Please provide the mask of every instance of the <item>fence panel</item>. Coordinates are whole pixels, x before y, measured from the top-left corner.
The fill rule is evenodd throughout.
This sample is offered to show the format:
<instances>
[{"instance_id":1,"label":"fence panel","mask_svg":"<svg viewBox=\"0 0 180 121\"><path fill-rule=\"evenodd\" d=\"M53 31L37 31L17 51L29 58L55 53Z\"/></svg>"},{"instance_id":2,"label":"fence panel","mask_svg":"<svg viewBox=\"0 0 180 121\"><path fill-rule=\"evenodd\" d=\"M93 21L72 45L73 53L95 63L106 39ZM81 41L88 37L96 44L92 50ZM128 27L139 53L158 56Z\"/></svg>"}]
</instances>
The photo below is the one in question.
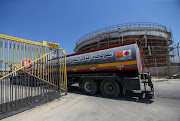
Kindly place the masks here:
<instances>
[{"instance_id":1,"label":"fence panel","mask_svg":"<svg viewBox=\"0 0 180 121\"><path fill-rule=\"evenodd\" d=\"M47 46L47 42L43 41L42 43L35 42L14 37L4 35L0 34L0 113L6 112L13 109L29 104L40 101L44 99L48 99L60 96L60 89L67 90L66 66L66 60L65 50L60 48L58 44L49 43L49 46Z\"/></svg>"}]
</instances>

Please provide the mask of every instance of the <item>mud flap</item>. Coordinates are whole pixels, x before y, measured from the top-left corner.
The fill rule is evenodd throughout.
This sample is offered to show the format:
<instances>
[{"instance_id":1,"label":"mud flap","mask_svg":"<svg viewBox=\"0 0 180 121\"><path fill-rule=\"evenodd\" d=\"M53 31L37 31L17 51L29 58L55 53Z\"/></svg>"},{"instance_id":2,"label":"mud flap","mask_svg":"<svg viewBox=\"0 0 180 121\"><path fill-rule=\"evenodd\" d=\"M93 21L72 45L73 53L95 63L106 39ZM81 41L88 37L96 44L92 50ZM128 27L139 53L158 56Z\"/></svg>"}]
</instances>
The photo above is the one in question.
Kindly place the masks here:
<instances>
[{"instance_id":1,"label":"mud flap","mask_svg":"<svg viewBox=\"0 0 180 121\"><path fill-rule=\"evenodd\" d=\"M148 76L148 85L151 89L152 95L151 93L153 99L154 97L155 99L155 93L153 84L151 79L151 75L149 73Z\"/></svg>"}]
</instances>

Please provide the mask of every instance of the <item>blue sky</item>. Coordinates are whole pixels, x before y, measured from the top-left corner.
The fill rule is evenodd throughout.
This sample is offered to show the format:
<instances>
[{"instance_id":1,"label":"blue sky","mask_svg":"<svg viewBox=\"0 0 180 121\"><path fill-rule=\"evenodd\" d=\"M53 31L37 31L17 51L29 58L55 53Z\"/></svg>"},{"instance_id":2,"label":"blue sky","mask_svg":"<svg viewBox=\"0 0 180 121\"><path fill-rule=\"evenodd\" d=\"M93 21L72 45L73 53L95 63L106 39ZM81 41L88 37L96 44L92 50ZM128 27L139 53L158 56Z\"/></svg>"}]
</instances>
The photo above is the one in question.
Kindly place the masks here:
<instances>
[{"instance_id":1,"label":"blue sky","mask_svg":"<svg viewBox=\"0 0 180 121\"><path fill-rule=\"evenodd\" d=\"M66 49L66 53L69 54L74 53L73 51L75 44L83 35L100 28L108 26L113 25L131 22L153 22L162 24L172 29L175 42L180 42L180 0L116 0L0 0L0 33L3 34L40 42L44 40L49 42L60 43L60 47Z\"/></svg>"}]
</instances>

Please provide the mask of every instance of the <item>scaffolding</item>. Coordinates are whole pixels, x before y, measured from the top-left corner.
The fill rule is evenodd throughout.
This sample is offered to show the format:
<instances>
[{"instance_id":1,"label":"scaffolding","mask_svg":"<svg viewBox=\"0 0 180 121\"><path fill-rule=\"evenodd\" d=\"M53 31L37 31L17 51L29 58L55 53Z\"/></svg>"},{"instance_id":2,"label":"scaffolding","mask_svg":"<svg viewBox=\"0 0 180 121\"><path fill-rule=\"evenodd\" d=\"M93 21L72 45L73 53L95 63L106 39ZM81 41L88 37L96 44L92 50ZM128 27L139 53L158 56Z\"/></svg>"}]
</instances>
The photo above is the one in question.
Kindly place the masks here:
<instances>
[{"instance_id":1,"label":"scaffolding","mask_svg":"<svg viewBox=\"0 0 180 121\"><path fill-rule=\"evenodd\" d=\"M170 55L170 52L174 50L173 46L171 46L173 43L172 37L172 33L171 29L167 29L167 27L157 23L145 22L136 22L132 23L128 23L115 25L99 29L95 31L89 33L83 36L76 44L76 46L74 50L76 52L81 52L83 51L95 49L107 46L125 42L129 41L136 40L140 41L143 48L143 50L148 61L150 67L158 67L169 66L170 62L170 58L175 56L171 53Z\"/></svg>"}]
</instances>

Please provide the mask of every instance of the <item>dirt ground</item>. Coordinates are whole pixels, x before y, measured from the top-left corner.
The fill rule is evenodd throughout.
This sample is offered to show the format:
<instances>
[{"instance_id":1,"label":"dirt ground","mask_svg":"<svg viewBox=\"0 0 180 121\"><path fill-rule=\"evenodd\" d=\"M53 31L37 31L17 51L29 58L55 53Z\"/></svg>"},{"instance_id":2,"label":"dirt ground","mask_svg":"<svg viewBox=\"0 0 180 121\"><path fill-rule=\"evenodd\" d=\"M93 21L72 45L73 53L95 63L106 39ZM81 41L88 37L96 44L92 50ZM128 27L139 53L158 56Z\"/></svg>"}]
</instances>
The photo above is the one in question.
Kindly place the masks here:
<instances>
[{"instance_id":1,"label":"dirt ground","mask_svg":"<svg viewBox=\"0 0 180 121\"><path fill-rule=\"evenodd\" d=\"M112 99L104 98L100 93L94 96L83 95L82 91L77 89L79 87L73 87L68 93L68 95L62 97L58 100L53 101L40 106L38 106L32 109L13 116L3 119L3 121L32 121L30 120L37 121L94 121L150 121L180 121L180 80L176 79L169 80L165 79L157 79L153 81L154 83L156 95L156 99L139 99L139 95L131 93L125 96L120 95L118 98Z\"/></svg>"}]
</instances>

